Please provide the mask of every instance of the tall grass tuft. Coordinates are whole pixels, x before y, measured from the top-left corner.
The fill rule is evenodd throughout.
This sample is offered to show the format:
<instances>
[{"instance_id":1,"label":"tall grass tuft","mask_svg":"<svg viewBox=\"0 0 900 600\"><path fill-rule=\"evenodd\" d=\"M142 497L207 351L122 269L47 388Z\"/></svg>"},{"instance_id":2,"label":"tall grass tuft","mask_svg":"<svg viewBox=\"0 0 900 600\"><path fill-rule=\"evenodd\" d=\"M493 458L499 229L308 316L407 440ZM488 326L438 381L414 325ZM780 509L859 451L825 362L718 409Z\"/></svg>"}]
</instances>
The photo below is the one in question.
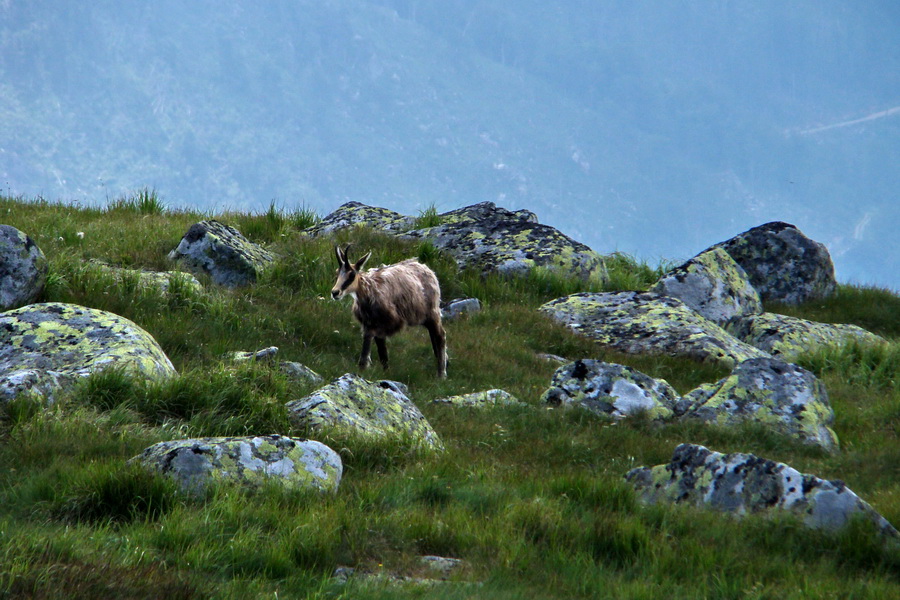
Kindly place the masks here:
<instances>
[{"instance_id":1,"label":"tall grass tuft","mask_svg":"<svg viewBox=\"0 0 900 600\"><path fill-rule=\"evenodd\" d=\"M132 212L144 215L161 215L165 213L167 209L165 205L161 200L156 190L144 187L131 195L115 199L107 207L107 212Z\"/></svg>"}]
</instances>

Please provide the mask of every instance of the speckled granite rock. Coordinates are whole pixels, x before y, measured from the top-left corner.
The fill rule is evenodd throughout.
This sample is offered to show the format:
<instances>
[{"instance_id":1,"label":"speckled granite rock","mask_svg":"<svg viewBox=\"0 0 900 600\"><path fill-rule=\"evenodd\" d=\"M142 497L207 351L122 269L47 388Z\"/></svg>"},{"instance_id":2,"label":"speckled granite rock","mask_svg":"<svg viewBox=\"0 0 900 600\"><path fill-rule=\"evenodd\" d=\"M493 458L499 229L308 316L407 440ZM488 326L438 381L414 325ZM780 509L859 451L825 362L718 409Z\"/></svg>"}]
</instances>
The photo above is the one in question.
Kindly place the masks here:
<instances>
[{"instance_id":1,"label":"speckled granite rock","mask_svg":"<svg viewBox=\"0 0 900 600\"><path fill-rule=\"evenodd\" d=\"M858 514L872 521L879 532L887 537L898 538L898 531L868 504L838 480L829 481L799 472L788 465L746 454L737 453L725 455L697 445L683 444L677 447L669 464L634 469L626 475L626 479L633 484L640 498L647 503L684 503L696 506L706 506L720 511L741 515L763 511L786 510L799 515L809 528L833 530L843 527Z\"/></svg>"},{"instance_id":2,"label":"speckled granite rock","mask_svg":"<svg viewBox=\"0 0 900 600\"><path fill-rule=\"evenodd\" d=\"M674 407L680 396L666 381L655 379L630 367L589 359L569 363L557 369L552 378L551 387L542 394L541 402L554 406L578 406L600 415L622 418L639 413L646 413L651 419L662 420L674 417Z\"/></svg>"},{"instance_id":3,"label":"speckled granite rock","mask_svg":"<svg viewBox=\"0 0 900 600\"><path fill-rule=\"evenodd\" d=\"M514 396L504 390L498 389L492 389L486 391L448 397L434 399L432 403L439 404L444 404L456 406L478 408L488 408L498 406L507 406L511 405L520 406L526 406Z\"/></svg>"},{"instance_id":4,"label":"speckled granite rock","mask_svg":"<svg viewBox=\"0 0 900 600\"><path fill-rule=\"evenodd\" d=\"M168 257L172 260L177 260L192 272L208 274L215 283L227 287L237 287L254 283L261 272L273 262L274 258L268 251L249 241L238 230L214 220L206 220L191 226L177 247L169 253Z\"/></svg>"},{"instance_id":5,"label":"speckled granite rock","mask_svg":"<svg viewBox=\"0 0 900 600\"><path fill-rule=\"evenodd\" d=\"M48 270L48 263L43 253L28 235L9 225L0 225L0 312L33 303L42 292L46 282Z\"/></svg>"},{"instance_id":6,"label":"speckled granite rock","mask_svg":"<svg viewBox=\"0 0 900 600\"><path fill-rule=\"evenodd\" d=\"M731 425L746 421L758 422L779 432L832 451L838 450L838 438L830 426L834 420L834 414L824 385L810 372L798 366L771 358L750 359L736 366L730 376L712 384L705 384L685 395L683 401L687 407L683 418L700 420L721 425Z\"/></svg>"},{"instance_id":7,"label":"speckled granite rock","mask_svg":"<svg viewBox=\"0 0 900 600\"><path fill-rule=\"evenodd\" d=\"M388 381L370 382L357 375L348 373L310 395L304 398L287 403L290 418L299 425L314 431L332 429L355 435L377 438L390 437L419 446L436 450L443 450L443 442L419 410L408 397L406 387L396 382Z\"/></svg>"},{"instance_id":8,"label":"speckled granite rock","mask_svg":"<svg viewBox=\"0 0 900 600\"><path fill-rule=\"evenodd\" d=\"M168 358L150 334L131 321L115 314L71 304L44 303L30 305L0 314L0 401L8 401L22 394L34 396L47 402L53 402L60 391L71 386L78 379L99 370L110 367L122 368L152 380L161 380L175 375L176 371Z\"/></svg>"},{"instance_id":9,"label":"speckled granite rock","mask_svg":"<svg viewBox=\"0 0 900 600\"><path fill-rule=\"evenodd\" d=\"M305 230L307 234L314 236L331 233L344 229L360 226L365 226L392 233L398 233L411 227L416 219L384 208L370 206L357 202L347 202L325 217L318 224Z\"/></svg>"},{"instance_id":10,"label":"speckled granite rock","mask_svg":"<svg viewBox=\"0 0 900 600\"><path fill-rule=\"evenodd\" d=\"M678 298L705 318L721 326L736 318L762 313L763 307L759 295L750 282L745 271L721 248L713 248L702 253L664 275L649 291L659 294Z\"/></svg>"},{"instance_id":11,"label":"speckled granite rock","mask_svg":"<svg viewBox=\"0 0 900 600\"><path fill-rule=\"evenodd\" d=\"M614 293L579 293L554 300L542 306L540 311L578 333L616 350L632 354L663 354L687 356L699 360L717 362L730 366L750 358L767 357L766 353L736 339L719 326L704 318L676 298L645 292L618 292Z\"/></svg>"},{"instance_id":12,"label":"speckled granite rock","mask_svg":"<svg viewBox=\"0 0 900 600\"><path fill-rule=\"evenodd\" d=\"M789 316L771 313L746 317L729 324L727 328L734 336L751 345L790 362L806 352L829 346L839 346L854 342L866 345L873 345L888 343L884 338L855 325L818 323Z\"/></svg>"},{"instance_id":13,"label":"speckled granite rock","mask_svg":"<svg viewBox=\"0 0 900 600\"><path fill-rule=\"evenodd\" d=\"M440 215L442 224L408 232L404 236L430 241L435 247L448 253L455 259L459 267L477 269L485 273L524 274L536 267L542 267L583 278L606 279L606 271L603 258L584 244L571 239L552 227L537 223L533 213L526 211L510 211L497 207L490 201Z\"/></svg>"},{"instance_id":14,"label":"speckled granite rock","mask_svg":"<svg viewBox=\"0 0 900 600\"><path fill-rule=\"evenodd\" d=\"M798 304L811 299L826 297L834 293L837 287L832 260L826 246L807 237L793 225L781 222L772 222L751 229L729 240L716 245L726 251L747 273L753 286L759 293L763 301L772 301L790 304Z\"/></svg>"},{"instance_id":15,"label":"speckled granite rock","mask_svg":"<svg viewBox=\"0 0 900 600\"><path fill-rule=\"evenodd\" d=\"M336 452L317 441L297 439L276 435L252 437L233 437L190 439L162 442L148 448L133 460L174 478L183 490L189 492L202 492L211 481L225 481L257 486L269 481L276 481L291 489L307 489L331 492L337 491L342 475L342 461Z\"/></svg>"}]
</instances>

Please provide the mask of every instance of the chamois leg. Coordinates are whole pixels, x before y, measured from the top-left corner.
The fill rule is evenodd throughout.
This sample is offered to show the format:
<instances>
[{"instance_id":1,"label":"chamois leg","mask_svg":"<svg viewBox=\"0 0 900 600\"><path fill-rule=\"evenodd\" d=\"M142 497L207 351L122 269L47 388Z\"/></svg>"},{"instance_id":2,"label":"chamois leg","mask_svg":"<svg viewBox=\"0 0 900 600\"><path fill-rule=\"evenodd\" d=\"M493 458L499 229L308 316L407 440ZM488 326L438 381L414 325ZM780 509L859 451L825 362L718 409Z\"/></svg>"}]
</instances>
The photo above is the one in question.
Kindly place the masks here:
<instances>
[{"instance_id":1,"label":"chamois leg","mask_svg":"<svg viewBox=\"0 0 900 600\"><path fill-rule=\"evenodd\" d=\"M368 333L364 333L362 349L359 359L359 368L363 370L369 366L371 362L371 344L373 335Z\"/></svg>"},{"instance_id":2,"label":"chamois leg","mask_svg":"<svg viewBox=\"0 0 900 600\"><path fill-rule=\"evenodd\" d=\"M379 358L384 369L387 370L388 368L388 354L386 346L386 339L382 337L375 337L375 342Z\"/></svg>"},{"instance_id":3,"label":"chamois leg","mask_svg":"<svg viewBox=\"0 0 900 600\"><path fill-rule=\"evenodd\" d=\"M439 321L428 321L423 325L428 329L437 363L438 376L444 379L447 375L446 337L444 329Z\"/></svg>"}]
</instances>

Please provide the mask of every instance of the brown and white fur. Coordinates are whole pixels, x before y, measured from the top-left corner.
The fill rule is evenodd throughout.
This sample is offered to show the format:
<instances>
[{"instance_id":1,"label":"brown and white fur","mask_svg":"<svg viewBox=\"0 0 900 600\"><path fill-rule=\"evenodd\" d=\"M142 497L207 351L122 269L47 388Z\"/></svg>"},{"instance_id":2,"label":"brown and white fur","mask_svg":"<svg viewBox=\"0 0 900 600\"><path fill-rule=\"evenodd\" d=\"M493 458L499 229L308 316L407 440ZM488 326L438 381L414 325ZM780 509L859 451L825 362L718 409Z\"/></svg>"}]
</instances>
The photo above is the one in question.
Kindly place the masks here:
<instances>
[{"instance_id":1,"label":"brown and white fur","mask_svg":"<svg viewBox=\"0 0 900 600\"><path fill-rule=\"evenodd\" d=\"M441 321L439 281L432 270L413 259L363 272L364 265L371 256L370 252L352 264L347 255L348 246L343 249L336 246L335 250L339 265L336 282L331 293L335 301L349 294L353 299L352 314L362 324L363 340L362 350L359 359L359 367L364 370L371 362L371 343L374 338L379 357L384 369L388 369L388 357L385 340L407 326L423 326L428 330L437 363L438 377L445 377L447 368L446 337Z\"/></svg>"}]
</instances>

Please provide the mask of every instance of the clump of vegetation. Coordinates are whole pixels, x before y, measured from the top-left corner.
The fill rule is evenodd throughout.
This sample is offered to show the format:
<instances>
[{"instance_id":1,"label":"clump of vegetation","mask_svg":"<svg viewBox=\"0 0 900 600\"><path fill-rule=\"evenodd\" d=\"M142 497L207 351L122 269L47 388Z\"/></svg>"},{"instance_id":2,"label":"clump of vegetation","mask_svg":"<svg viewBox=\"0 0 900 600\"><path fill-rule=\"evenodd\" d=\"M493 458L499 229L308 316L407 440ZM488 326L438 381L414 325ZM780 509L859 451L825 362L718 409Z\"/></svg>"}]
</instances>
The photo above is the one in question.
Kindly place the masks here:
<instances>
[{"instance_id":1,"label":"clump of vegetation","mask_svg":"<svg viewBox=\"0 0 900 600\"><path fill-rule=\"evenodd\" d=\"M48 257L51 275L43 300L69 302L117 312L153 334L181 374L165 383L147 383L115 369L94 374L50 408L22 399L0 410L0 596L149 597L461 598L466 597L774 598L781 597L893 597L900 593L900 549L884 545L861 523L839 534L808 531L793 517L726 519L719 514L681 507L643 507L622 478L630 468L667 462L677 444L690 441L725 452L751 452L827 478L840 478L895 524L900 523L896 460L900 443L897 345L822 351L801 358L828 386L843 452L831 455L757 427L720 428L684 423L661 427L648 421L609 422L582 411L547 410L537 404L557 365L538 355L548 353L569 359L594 358L626 364L671 383L681 394L726 375L722 368L669 357L634 357L606 350L539 315L539 305L570 292L646 289L666 270L617 253L606 258L608 281L586 281L543 270L516 279L465 271L431 245L360 229L328 239L309 238L300 232L318 217L270 205L265 213L208 215L165 211L154 195L138 196L100 209L0 197L8 223L32 235ZM436 379L427 333L413 329L393 339L391 372L375 367L366 376L400 380L448 447L441 455L419 452L403 445L330 436L322 440L340 453L346 470L338 493L326 496L278 489L213 488L203 498L186 498L166 479L127 462L155 442L192 437L283 434L298 437L314 435L292 424L283 405L313 392L313 384L290 379L273 363L234 363L229 353L279 346L278 359L302 362L329 379L354 371L360 336L345 304L329 299L335 268L333 246L350 242L373 252L373 261L388 263L416 256L438 273L445 298L475 296L484 310L446 325L450 355L449 379ZM167 292L118 281L87 262L93 259L124 268L172 270L165 257L193 222L216 217L272 250L279 260L251 287L226 291L207 286L201 292L174 279ZM894 340L900 330L900 299L880 290L843 286L836 298L786 310L803 317L859 324ZM425 588L360 577L342 585L331 578L336 566L351 566L363 573L432 577L418 559L426 553L462 558L466 566L447 583ZM431 404L433 398L501 387L529 405L478 412Z\"/></svg>"}]
</instances>

